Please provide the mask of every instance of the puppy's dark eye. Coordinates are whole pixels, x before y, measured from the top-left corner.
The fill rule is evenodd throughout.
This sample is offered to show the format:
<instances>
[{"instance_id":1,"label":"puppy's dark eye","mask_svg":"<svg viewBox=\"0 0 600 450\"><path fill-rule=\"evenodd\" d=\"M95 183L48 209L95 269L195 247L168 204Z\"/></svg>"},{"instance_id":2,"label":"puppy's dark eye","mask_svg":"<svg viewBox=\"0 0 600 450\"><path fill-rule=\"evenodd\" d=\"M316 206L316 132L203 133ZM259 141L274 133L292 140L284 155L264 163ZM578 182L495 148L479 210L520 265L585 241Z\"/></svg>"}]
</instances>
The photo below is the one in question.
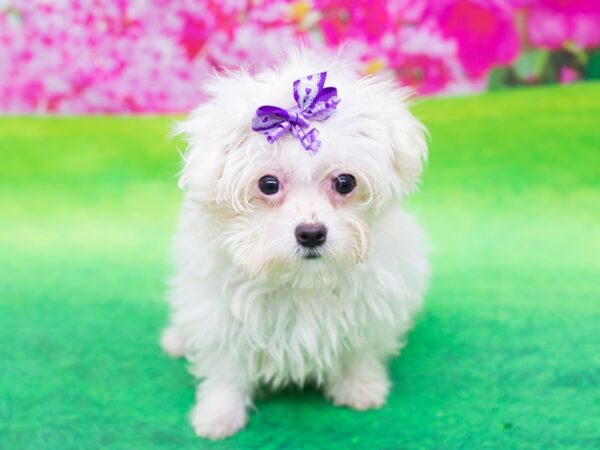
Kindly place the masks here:
<instances>
[{"instance_id":1,"label":"puppy's dark eye","mask_svg":"<svg viewBox=\"0 0 600 450\"><path fill-rule=\"evenodd\" d=\"M278 179L274 176L270 175L265 175L259 179L258 184L260 191L266 195L273 195L279 191L280 187L280 183Z\"/></svg>"},{"instance_id":2,"label":"puppy's dark eye","mask_svg":"<svg viewBox=\"0 0 600 450\"><path fill-rule=\"evenodd\" d=\"M354 176L350 174L342 174L338 176L333 180L333 188L339 193L343 195L348 194L353 191L356 186L356 180Z\"/></svg>"}]
</instances>

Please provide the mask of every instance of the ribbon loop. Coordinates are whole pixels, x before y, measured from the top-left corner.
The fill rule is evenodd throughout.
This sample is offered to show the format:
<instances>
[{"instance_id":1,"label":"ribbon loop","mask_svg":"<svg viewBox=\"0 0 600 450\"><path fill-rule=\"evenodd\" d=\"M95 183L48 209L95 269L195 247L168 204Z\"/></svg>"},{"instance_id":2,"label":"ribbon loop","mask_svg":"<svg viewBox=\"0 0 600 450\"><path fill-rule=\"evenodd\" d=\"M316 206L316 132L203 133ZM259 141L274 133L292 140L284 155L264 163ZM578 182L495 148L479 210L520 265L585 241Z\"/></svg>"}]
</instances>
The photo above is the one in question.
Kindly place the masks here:
<instances>
[{"instance_id":1,"label":"ribbon loop","mask_svg":"<svg viewBox=\"0 0 600 450\"><path fill-rule=\"evenodd\" d=\"M293 93L297 106L285 109L279 107L266 105L258 108L252 122L252 129L265 135L268 142L272 144L289 132L299 139L305 150L315 154L319 149L321 144L318 138L319 131L314 127L306 133L303 129L310 127L309 119L321 121L326 120L332 115L340 101L335 87L324 87L327 72L322 72L296 80L293 84Z\"/></svg>"}]
</instances>

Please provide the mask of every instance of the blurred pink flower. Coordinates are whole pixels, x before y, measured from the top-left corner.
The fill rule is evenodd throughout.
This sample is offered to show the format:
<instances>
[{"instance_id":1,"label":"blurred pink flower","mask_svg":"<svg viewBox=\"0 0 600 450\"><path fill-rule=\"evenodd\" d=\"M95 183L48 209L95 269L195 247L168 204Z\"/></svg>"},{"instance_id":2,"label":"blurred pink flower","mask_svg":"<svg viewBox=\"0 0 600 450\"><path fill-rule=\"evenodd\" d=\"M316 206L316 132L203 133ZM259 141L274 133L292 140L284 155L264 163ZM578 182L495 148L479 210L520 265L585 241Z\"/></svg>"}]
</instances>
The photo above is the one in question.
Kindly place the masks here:
<instances>
[{"instance_id":1,"label":"blurred pink flower","mask_svg":"<svg viewBox=\"0 0 600 450\"><path fill-rule=\"evenodd\" d=\"M560 83L566 84L571 83L578 80L579 79L579 75L576 71L569 67L566 66L561 69L560 74L560 78L559 76Z\"/></svg>"},{"instance_id":2,"label":"blurred pink flower","mask_svg":"<svg viewBox=\"0 0 600 450\"><path fill-rule=\"evenodd\" d=\"M500 1L486 0L440 0L432 3L426 15L438 24L442 33L446 38L455 40L458 48L458 57L463 66L467 76L476 78L485 74L492 66L508 64L516 58L519 48L518 36L513 22L510 8Z\"/></svg>"},{"instance_id":3,"label":"blurred pink flower","mask_svg":"<svg viewBox=\"0 0 600 450\"><path fill-rule=\"evenodd\" d=\"M387 12L385 8L370 0L315 0L314 5L319 11L321 15L320 26L327 45L338 45L346 40L356 38L363 39L368 43L372 43L380 39L383 34L388 31L392 23L392 18Z\"/></svg>"},{"instance_id":4,"label":"blurred pink flower","mask_svg":"<svg viewBox=\"0 0 600 450\"><path fill-rule=\"evenodd\" d=\"M456 80L461 70L461 66L457 56L456 42L444 38L434 22L423 22L415 27L411 25L400 28L396 34L386 36L385 54L390 66L400 81L404 84L415 88L418 94L430 94L443 91L448 85Z\"/></svg>"},{"instance_id":5,"label":"blurred pink flower","mask_svg":"<svg viewBox=\"0 0 600 450\"><path fill-rule=\"evenodd\" d=\"M444 88L452 78L451 72L443 58L420 53L421 54L409 54L399 55L397 59L393 63L396 68L395 72L397 76L403 83L416 89L419 94L426 94L438 92L444 89Z\"/></svg>"},{"instance_id":6,"label":"blurred pink flower","mask_svg":"<svg viewBox=\"0 0 600 450\"><path fill-rule=\"evenodd\" d=\"M563 47L566 43L571 42L582 48L592 48L600 45L600 1L596 0L530 0L527 5L528 9L528 34L533 45L554 49Z\"/></svg>"}]
</instances>

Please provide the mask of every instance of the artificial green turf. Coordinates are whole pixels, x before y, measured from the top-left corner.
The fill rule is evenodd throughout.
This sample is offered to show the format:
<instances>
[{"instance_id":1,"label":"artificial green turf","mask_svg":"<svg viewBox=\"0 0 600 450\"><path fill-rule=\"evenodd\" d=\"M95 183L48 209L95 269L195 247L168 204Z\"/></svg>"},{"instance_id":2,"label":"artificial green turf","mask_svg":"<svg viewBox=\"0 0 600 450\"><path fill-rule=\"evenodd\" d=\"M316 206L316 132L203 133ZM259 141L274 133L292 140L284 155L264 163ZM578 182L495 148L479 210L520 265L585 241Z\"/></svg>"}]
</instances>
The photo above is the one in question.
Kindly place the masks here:
<instances>
[{"instance_id":1,"label":"artificial green turf","mask_svg":"<svg viewBox=\"0 0 600 450\"><path fill-rule=\"evenodd\" d=\"M431 234L434 274L425 309L402 356L390 364L395 386L384 409L363 413L333 407L314 391L280 393L259 401L247 429L231 439L212 445L195 437L185 418L194 400L193 381L182 362L166 358L156 343L165 318L164 291L169 268L168 249L180 198L176 185L178 162L177 143L166 139L171 118L3 118L0 126L0 449L45 449L350 448L599 448L600 440L600 83L565 87L498 92L476 97L425 101L414 109L432 132L431 155L422 190L408 202Z\"/></svg>"}]
</instances>

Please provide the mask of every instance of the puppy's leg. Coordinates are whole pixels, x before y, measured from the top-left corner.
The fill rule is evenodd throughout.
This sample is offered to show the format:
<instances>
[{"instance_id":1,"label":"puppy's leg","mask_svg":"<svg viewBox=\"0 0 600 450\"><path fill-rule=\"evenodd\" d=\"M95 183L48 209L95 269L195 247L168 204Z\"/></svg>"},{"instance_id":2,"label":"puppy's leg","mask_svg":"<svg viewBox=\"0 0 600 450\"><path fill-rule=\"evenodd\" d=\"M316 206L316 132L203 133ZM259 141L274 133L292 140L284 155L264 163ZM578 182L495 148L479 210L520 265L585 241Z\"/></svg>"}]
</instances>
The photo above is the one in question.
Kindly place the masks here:
<instances>
[{"instance_id":1,"label":"puppy's leg","mask_svg":"<svg viewBox=\"0 0 600 450\"><path fill-rule=\"evenodd\" d=\"M160 343L163 351L173 358L177 358L183 356L184 352L184 340L176 326L170 325L163 330L160 340Z\"/></svg>"},{"instance_id":2,"label":"puppy's leg","mask_svg":"<svg viewBox=\"0 0 600 450\"><path fill-rule=\"evenodd\" d=\"M332 376L325 386L325 393L336 406L346 406L356 410L366 410L380 407L385 403L390 387L390 383L386 369L379 359L373 354L367 350L363 350L345 356L340 366L340 370Z\"/></svg>"},{"instance_id":3,"label":"puppy's leg","mask_svg":"<svg viewBox=\"0 0 600 450\"><path fill-rule=\"evenodd\" d=\"M250 390L240 382L215 375L211 375L197 387L196 403L190 415L190 421L195 431L198 436L214 440L222 439L231 435L244 428L248 420L247 409L251 404Z\"/></svg>"}]
</instances>

